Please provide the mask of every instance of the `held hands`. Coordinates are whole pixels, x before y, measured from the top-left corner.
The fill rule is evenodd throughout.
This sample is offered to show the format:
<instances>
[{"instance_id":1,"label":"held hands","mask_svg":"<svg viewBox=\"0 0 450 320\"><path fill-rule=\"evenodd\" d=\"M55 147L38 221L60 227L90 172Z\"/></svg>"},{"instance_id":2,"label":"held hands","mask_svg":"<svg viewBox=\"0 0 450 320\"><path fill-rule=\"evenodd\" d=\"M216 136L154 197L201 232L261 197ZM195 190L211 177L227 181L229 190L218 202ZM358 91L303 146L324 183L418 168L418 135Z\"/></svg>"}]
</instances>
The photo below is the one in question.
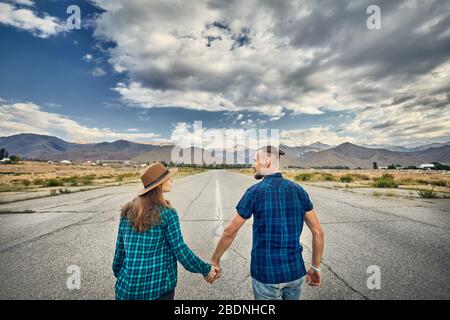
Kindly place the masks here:
<instances>
[{"instance_id":1,"label":"held hands","mask_svg":"<svg viewBox=\"0 0 450 320\"><path fill-rule=\"evenodd\" d=\"M204 277L205 281L206 281L211 284L221 276L221 269L218 263L211 263L211 267L209 275Z\"/></svg>"},{"instance_id":2,"label":"held hands","mask_svg":"<svg viewBox=\"0 0 450 320\"><path fill-rule=\"evenodd\" d=\"M307 283L312 287L315 287L320 285L321 283L321 276L320 272L318 272L310 268L307 273L306 278Z\"/></svg>"}]
</instances>

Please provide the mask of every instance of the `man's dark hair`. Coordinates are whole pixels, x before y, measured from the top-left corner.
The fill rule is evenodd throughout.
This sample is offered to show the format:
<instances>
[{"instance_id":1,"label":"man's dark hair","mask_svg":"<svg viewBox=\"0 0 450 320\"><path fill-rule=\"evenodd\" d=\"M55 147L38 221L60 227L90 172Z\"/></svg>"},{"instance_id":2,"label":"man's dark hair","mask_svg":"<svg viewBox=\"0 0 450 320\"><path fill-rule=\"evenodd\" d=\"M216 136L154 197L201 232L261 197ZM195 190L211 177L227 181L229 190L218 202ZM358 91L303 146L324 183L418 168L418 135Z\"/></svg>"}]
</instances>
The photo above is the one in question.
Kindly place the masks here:
<instances>
[{"instance_id":1,"label":"man's dark hair","mask_svg":"<svg viewBox=\"0 0 450 320\"><path fill-rule=\"evenodd\" d=\"M278 154L280 156L285 155L285 152L282 150L270 145L266 146L265 146L258 149L257 151L263 151L267 153L268 154Z\"/></svg>"}]
</instances>

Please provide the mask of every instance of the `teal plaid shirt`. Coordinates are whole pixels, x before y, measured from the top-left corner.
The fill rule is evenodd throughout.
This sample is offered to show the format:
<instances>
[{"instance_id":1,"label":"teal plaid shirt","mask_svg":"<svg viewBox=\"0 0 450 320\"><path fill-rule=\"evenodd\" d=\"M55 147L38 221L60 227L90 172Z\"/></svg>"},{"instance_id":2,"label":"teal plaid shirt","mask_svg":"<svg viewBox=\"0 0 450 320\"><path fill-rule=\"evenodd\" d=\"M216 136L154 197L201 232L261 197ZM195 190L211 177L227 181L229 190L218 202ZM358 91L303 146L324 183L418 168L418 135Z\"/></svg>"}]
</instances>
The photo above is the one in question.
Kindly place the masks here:
<instances>
[{"instance_id":1,"label":"teal plaid shirt","mask_svg":"<svg viewBox=\"0 0 450 320\"><path fill-rule=\"evenodd\" d=\"M174 289L177 283L177 261L181 263L186 270L195 273L199 273L205 276L209 273L211 266L200 259L191 251L184 241L181 233L178 215L175 209L161 207L160 211L162 220L161 225L153 226L150 230L143 232L136 232L126 218L121 218L119 226L116 248L113 263L113 272L117 280L115 285L116 299L121 300L153 300Z\"/></svg>"}]
</instances>

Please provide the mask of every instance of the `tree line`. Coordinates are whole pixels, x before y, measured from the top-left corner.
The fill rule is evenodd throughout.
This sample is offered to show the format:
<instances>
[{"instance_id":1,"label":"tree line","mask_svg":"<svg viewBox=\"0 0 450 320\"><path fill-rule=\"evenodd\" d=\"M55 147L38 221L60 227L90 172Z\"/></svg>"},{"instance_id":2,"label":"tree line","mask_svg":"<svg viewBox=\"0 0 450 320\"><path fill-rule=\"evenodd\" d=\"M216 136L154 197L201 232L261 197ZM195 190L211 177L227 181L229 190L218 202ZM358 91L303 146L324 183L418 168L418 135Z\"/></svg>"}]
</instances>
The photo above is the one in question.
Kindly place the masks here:
<instances>
[{"instance_id":1,"label":"tree line","mask_svg":"<svg viewBox=\"0 0 450 320\"><path fill-rule=\"evenodd\" d=\"M16 155L12 155L10 156L8 151L4 148L0 148L0 160L9 158L12 163L18 163L16 162L20 161L20 157Z\"/></svg>"}]
</instances>

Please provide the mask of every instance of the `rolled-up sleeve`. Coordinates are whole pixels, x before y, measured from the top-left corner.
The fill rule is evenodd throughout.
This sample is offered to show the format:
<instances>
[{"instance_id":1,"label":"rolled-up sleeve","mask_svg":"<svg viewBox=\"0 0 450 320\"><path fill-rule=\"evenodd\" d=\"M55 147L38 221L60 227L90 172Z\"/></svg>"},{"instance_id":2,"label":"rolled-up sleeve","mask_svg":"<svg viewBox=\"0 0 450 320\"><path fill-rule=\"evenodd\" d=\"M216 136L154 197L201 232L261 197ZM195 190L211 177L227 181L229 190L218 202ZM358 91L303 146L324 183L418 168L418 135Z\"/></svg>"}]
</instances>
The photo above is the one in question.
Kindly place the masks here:
<instances>
[{"instance_id":1,"label":"rolled-up sleeve","mask_svg":"<svg viewBox=\"0 0 450 320\"><path fill-rule=\"evenodd\" d=\"M245 219L249 219L251 217L254 212L255 200L255 194L252 190L247 190L239 202L236 207L237 212L241 217Z\"/></svg>"},{"instance_id":2,"label":"rolled-up sleeve","mask_svg":"<svg viewBox=\"0 0 450 320\"><path fill-rule=\"evenodd\" d=\"M199 273L206 277L209 273L211 268L210 264L204 262L196 255L192 251L187 245L184 241L180 228L179 220L177 212L174 210L166 210L165 215L165 236L170 246L173 251L178 262L188 271L194 273Z\"/></svg>"},{"instance_id":3,"label":"rolled-up sleeve","mask_svg":"<svg viewBox=\"0 0 450 320\"><path fill-rule=\"evenodd\" d=\"M300 196L302 200L302 204L304 209L304 212L308 212L312 210L313 210L313 203L312 203L308 194L305 190L301 189L301 196Z\"/></svg>"}]
</instances>

